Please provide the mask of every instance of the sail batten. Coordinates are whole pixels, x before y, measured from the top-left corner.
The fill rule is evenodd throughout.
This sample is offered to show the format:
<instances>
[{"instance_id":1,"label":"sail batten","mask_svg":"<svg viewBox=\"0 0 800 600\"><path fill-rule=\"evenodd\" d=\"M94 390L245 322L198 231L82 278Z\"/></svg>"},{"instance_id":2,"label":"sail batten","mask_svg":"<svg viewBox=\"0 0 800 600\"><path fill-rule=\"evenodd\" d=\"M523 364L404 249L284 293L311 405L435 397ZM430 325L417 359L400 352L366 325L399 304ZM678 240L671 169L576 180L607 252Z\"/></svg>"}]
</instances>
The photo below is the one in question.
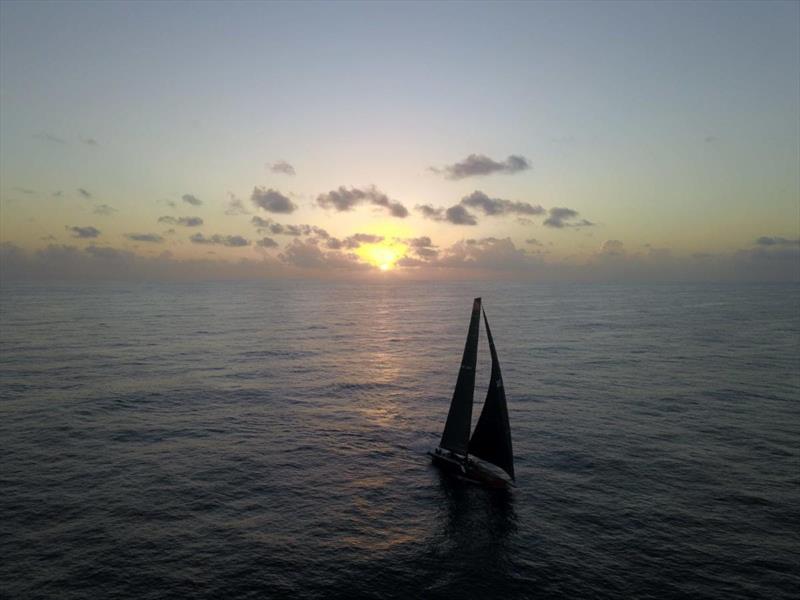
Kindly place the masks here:
<instances>
[{"instance_id":1,"label":"sail batten","mask_svg":"<svg viewBox=\"0 0 800 600\"><path fill-rule=\"evenodd\" d=\"M481 298L474 298L473 306L468 333L457 381L441 441L439 447L458 453L466 455L469 445L478 344L481 307Z\"/></svg>"},{"instance_id":2,"label":"sail batten","mask_svg":"<svg viewBox=\"0 0 800 600\"><path fill-rule=\"evenodd\" d=\"M492 364L490 381L485 402L480 416L468 446L469 453L499 467L505 471L514 479L513 454L506 398L498 359L487 317L484 310L483 315L490 349Z\"/></svg>"}]
</instances>

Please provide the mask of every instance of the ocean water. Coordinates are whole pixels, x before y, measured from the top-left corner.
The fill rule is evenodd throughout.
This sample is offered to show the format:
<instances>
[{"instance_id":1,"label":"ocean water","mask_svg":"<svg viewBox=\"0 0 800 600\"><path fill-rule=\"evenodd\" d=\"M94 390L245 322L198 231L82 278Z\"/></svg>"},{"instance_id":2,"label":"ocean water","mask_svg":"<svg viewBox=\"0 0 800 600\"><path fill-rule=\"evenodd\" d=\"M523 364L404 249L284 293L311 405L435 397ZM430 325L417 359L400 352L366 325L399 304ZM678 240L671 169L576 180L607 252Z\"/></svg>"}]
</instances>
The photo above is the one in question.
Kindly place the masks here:
<instances>
[{"instance_id":1,"label":"ocean water","mask_svg":"<svg viewBox=\"0 0 800 600\"><path fill-rule=\"evenodd\" d=\"M274 282L197 284L7 285L0 290L0 595L4 598L766 598L797 598L800 582L800 290L797 285L727 285L343 284ZM517 486L509 491L488 490L448 478L431 465L425 453L438 443L458 369L473 297L482 294L503 369L516 459ZM489 372L488 348L482 338L473 423L477 418Z\"/></svg>"}]
</instances>

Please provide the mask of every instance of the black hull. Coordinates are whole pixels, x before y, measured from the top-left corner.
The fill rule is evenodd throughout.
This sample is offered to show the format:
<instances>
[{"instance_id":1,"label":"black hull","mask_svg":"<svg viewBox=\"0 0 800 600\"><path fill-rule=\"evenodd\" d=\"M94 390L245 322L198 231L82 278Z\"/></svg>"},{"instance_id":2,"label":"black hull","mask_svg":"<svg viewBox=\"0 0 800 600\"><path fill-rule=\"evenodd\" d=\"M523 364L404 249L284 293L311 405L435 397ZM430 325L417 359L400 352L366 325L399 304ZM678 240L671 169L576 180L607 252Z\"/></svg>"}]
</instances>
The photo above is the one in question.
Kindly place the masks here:
<instances>
[{"instance_id":1,"label":"black hull","mask_svg":"<svg viewBox=\"0 0 800 600\"><path fill-rule=\"evenodd\" d=\"M494 472L488 467L472 459L466 459L462 456L438 449L428 453L432 458L432 462L443 471L460 479L486 487L499 488L513 487L513 482L505 477Z\"/></svg>"}]
</instances>

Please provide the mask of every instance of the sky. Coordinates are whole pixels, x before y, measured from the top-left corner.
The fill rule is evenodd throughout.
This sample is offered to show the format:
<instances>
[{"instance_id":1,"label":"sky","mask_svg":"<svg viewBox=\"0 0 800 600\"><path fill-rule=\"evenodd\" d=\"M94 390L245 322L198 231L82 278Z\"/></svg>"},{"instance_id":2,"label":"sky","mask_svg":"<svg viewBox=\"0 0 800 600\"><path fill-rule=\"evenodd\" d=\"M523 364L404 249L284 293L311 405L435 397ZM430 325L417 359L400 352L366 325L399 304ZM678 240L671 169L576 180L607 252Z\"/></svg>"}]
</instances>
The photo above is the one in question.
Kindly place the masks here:
<instances>
[{"instance_id":1,"label":"sky","mask_svg":"<svg viewBox=\"0 0 800 600\"><path fill-rule=\"evenodd\" d=\"M386 279L508 278L539 280L800 280L800 2L659 2L150 3L4 2L0 3L0 277L7 279L188 279L306 277Z\"/></svg>"}]
</instances>

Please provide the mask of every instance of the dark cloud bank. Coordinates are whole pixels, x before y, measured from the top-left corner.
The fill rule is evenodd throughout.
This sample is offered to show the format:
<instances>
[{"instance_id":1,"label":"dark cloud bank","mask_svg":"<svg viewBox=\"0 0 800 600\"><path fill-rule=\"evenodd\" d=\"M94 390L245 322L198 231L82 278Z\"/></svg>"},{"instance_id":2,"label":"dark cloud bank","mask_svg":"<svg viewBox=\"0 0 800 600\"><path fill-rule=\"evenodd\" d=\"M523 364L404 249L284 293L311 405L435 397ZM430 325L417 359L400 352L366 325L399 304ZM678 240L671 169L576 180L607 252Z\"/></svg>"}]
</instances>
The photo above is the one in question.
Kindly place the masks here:
<instances>
[{"instance_id":1,"label":"dark cloud bank","mask_svg":"<svg viewBox=\"0 0 800 600\"><path fill-rule=\"evenodd\" d=\"M545 260L545 254L517 247L511 239L492 237L462 240L446 248L437 248L429 237L403 239L409 248L408 254L397 263L402 269L393 276L415 279L499 278L504 279L546 281L723 281L800 282L800 246L794 242L773 244L756 241L752 247L723 255L697 254L691 257L676 257L667 249L650 248L645 252L630 252L621 240L605 240L590 257L577 262L565 260ZM167 251L156 257L146 257L112 247L92 245L85 248L53 244L34 252L27 252L10 243L0 244L0 274L4 280L169 280L256 279L268 277L367 277L375 268L361 262L350 250L379 238L370 234L355 234L343 240L313 236L293 238L278 255L263 251L278 248L277 241L267 237L256 242L263 255L262 260L177 260ZM240 236L194 234L193 243L237 247L247 246L250 242ZM156 234L129 234L134 241L155 241Z\"/></svg>"}]
</instances>

